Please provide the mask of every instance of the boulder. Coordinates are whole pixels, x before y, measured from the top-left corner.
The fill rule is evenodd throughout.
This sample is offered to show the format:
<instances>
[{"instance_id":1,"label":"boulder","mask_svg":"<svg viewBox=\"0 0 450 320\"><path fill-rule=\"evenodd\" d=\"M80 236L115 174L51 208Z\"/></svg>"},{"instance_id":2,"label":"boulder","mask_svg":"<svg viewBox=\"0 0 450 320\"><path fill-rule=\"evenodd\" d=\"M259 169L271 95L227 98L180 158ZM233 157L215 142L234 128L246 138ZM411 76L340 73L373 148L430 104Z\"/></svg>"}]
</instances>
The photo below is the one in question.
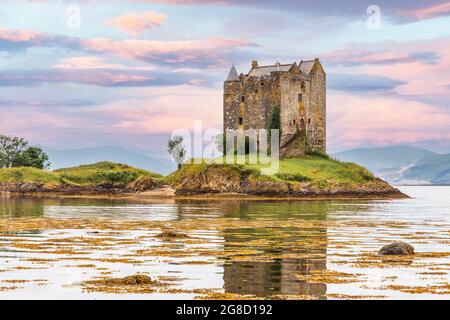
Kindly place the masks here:
<instances>
[{"instance_id":1,"label":"boulder","mask_svg":"<svg viewBox=\"0 0 450 320\"><path fill-rule=\"evenodd\" d=\"M414 248L409 244L404 242L398 241L385 246L380 249L378 253L380 255L413 255L414 253Z\"/></svg>"}]
</instances>

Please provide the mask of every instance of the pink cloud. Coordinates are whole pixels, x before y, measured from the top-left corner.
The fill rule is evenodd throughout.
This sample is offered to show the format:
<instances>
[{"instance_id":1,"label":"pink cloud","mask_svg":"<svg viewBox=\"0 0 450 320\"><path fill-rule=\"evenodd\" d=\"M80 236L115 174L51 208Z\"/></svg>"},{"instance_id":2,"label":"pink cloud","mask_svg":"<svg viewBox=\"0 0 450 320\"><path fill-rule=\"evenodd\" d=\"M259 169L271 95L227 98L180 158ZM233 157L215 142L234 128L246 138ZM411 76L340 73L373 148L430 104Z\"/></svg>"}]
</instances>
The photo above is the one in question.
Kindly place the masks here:
<instances>
[{"instance_id":1,"label":"pink cloud","mask_svg":"<svg viewBox=\"0 0 450 320\"><path fill-rule=\"evenodd\" d=\"M92 56L82 56L78 57L64 58L52 67L59 69L79 69L83 70L100 69L130 70L147 71L156 70L156 68L151 66L132 66L115 63L110 63L106 62L104 58L100 57Z\"/></svg>"},{"instance_id":2,"label":"pink cloud","mask_svg":"<svg viewBox=\"0 0 450 320\"><path fill-rule=\"evenodd\" d=\"M233 38L211 38L195 40L161 41L163 40L140 40L136 39L114 40L107 38L91 38L85 39L24 30L8 29L4 29L0 28L0 45L5 50L15 51L33 47L59 47L88 52L103 53L112 53L126 58L150 62L169 64L181 64L192 63L197 65L206 66L228 63L228 55L234 50L245 47L255 46L256 45L246 40Z\"/></svg>"},{"instance_id":3,"label":"pink cloud","mask_svg":"<svg viewBox=\"0 0 450 320\"><path fill-rule=\"evenodd\" d=\"M166 18L166 14L161 14L151 11L145 12L130 12L125 14L106 21L106 25L114 27L124 32L133 36L137 36L145 31L153 28L159 26L165 22Z\"/></svg>"},{"instance_id":4,"label":"pink cloud","mask_svg":"<svg viewBox=\"0 0 450 320\"><path fill-rule=\"evenodd\" d=\"M122 133L130 135L155 134L170 134L177 129L181 129L192 130L195 122L199 121L203 123L205 128L209 128L222 129L222 94L220 89L211 89L188 85L165 88L150 88L148 94L150 99L130 99L113 102L105 105L96 107L92 109L95 114L104 118L109 118L112 122L111 129L118 133Z\"/></svg>"},{"instance_id":5,"label":"pink cloud","mask_svg":"<svg viewBox=\"0 0 450 320\"><path fill-rule=\"evenodd\" d=\"M112 102L83 106L82 108L62 105L57 107L28 107L22 106L8 107L8 117L0 117L0 124L3 133L11 135L21 136L37 144L48 146L56 146L68 148L76 146L97 145L127 145L131 147L137 147L156 148L151 139L155 136L169 136L173 130L180 129L192 130L195 121L202 121L205 129L214 128L220 130L222 126L222 95L220 89L203 88L189 85L178 86L128 89L114 98ZM31 98L37 91L32 89L30 94ZM165 137L163 146L167 141Z\"/></svg>"},{"instance_id":6,"label":"pink cloud","mask_svg":"<svg viewBox=\"0 0 450 320\"><path fill-rule=\"evenodd\" d=\"M436 4L434 5L421 8L413 10L404 10L398 11L401 15L414 18L418 20L430 19L433 18L446 15L450 13L450 2L446 2L444 3Z\"/></svg>"},{"instance_id":7,"label":"pink cloud","mask_svg":"<svg viewBox=\"0 0 450 320\"><path fill-rule=\"evenodd\" d=\"M407 83L397 87L395 90L398 94L406 96L425 96L430 98L447 97L450 95L449 81L450 77L450 38L441 38L437 39L412 43L390 43L390 50L396 52L400 55L406 55L411 52L415 52L421 48L427 48L430 52L434 52L439 58L439 63L427 63L423 61L413 61L401 63L396 63L388 65L370 65L356 66L354 72L385 76L387 75L397 80L401 80Z\"/></svg>"},{"instance_id":8,"label":"pink cloud","mask_svg":"<svg viewBox=\"0 0 450 320\"><path fill-rule=\"evenodd\" d=\"M59 63L53 66L56 68L63 69L125 69L126 67L120 64L106 63L103 58L92 56L83 56L81 57L77 57L61 59Z\"/></svg>"},{"instance_id":9,"label":"pink cloud","mask_svg":"<svg viewBox=\"0 0 450 320\"><path fill-rule=\"evenodd\" d=\"M388 46L379 45L375 50L360 49L360 46L356 46L349 48L342 49L329 52L322 56L322 60L332 64L349 66L362 65L366 64L369 65L390 65L395 64L416 62L427 63L435 63L437 59L435 52L430 51L428 47L426 51L421 48L417 48L414 50L404 50L395 47L395 43Z\"/></svg>"},{"instance_id":10,"label":"pink cloud","mask_svg":"<svg viewBox=\"0 0 450 320\"><path fill-rule=\"evenodd\" d=\"M336 149L342 149L368 145L378 145L409 144L432 140L443 140L450 141L450 115L447 110L427 104L398 97L374 96L361 96L331 93L328 99L328 117L329 121L328 134L328 145Z\"/></svg>"},{"instance_id":11,"label":"pink cloud","mask_svg":"<svg viewBox=\"0 0 450 320\"><path fill-rule=\"evenodd\" d=\"M220 62L223 58L226 51L236 48L241 47L251 46L252 44L245 40L221 38L213 38L201 40L163 41L141 40L135 40L129 39L117 41L104 38L83 40L82 47L86 50L101 53L107 52L117 54L128 58L148 61L157 60L170 64L190 62L196 61L207 65L216 62Z\"/></svg>"}]
</instances>

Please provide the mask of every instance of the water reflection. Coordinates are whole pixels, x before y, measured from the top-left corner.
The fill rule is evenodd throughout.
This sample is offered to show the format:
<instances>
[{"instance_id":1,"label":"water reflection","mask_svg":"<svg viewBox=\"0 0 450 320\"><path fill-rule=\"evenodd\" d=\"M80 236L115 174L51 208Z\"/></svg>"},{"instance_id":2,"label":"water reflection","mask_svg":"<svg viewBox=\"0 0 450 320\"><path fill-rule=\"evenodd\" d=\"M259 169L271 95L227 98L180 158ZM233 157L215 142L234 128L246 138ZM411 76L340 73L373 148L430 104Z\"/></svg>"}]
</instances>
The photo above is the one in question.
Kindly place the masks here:
<instances>
[{"instance_id":1,"label":"water reflection","mask_svg":"<svg viewBox=\"0 0 450 320\"><path fill-rule=\"evenodd\" d=\"M0 217L3 218L29 217L42 217L44 214L44 205L41 200L25 197L12 197L6 194L0 194Z\"/></svg>"},{"instance_id":2,"label":"water reflection","mask_svg":"<svg viewBox=\"0 0 450 320\"><path fill-rule=\"evenodd\" d=\"M258 239L267 241L269 238L269 245L256 247L271 257L270 261L234 261L224 264L224 288L226 292L231 293L254 295L262 297L274 295L303 295L314 296L324 300L327 288L326 284L318 283L308 283L297 279L296 275L303 275L314 270L321 270L326 269L327 243L327 228L318 228L314 232L297 229L284 230L282 236L277 235L273 228L259 228L257 229L236 229L225 231L225 251L240 243L253 243ZM299 256L305 258L293 259L288 256ZM252 249L251 245L246 249Z\"/></svg>"},{"instance_id":3,"label":"water reflection","mask_svg":"<svg viewBox=\"0 0 450 320\"><path fill-rule=\"evenodd\" d=\"M74 274L74 270L87 279L98 277L100 269L80 267L87 264L74 261L70 250L89 252L90 256L80 254L79 259L89 257L92 264L111 273L111 278L146 272L153 277L172 277L176 275L180 277L179 289L211 290L236 294L255 295L259 297L307 296L321 299L354 296L379 297L383 296L396 298L407 296L408 292L388 289L388 285L419 286L423 288L441 288L448 276L448 234L450 219L450 188L442 189L443 197L439 202L427 195L441 189L412 189L417 194L412 199L389 201L236 201L178 201L155 203L140 203L119 200L19 197L0 195L0 218L44 217L61 219L86 218L86 228L57 230L53 229L36 231L26 229L32 219L20 219L25 231L18 234L3 233L0 243L1 260L0 281L15 279L47 279L52 286L35 286L31 283L21 285L24 289L0 293L11 298L13 294L31 297L44 290L49 297L59 297L64 292L70 297L88 297L79 287L65 287L74 280L65 280L66 274ZM438 254L429 258L419 256L413 261L392 264L369 259L384 243L404 238L417 248L417 252ZM161 239L154 236L165 227L189 234L190 238L174 239ZM116 226L130 224L125 229L112 232L108 229L92 232L96 225L96 218L100 217ZM142 263L103 261L111 257L133 257ZM66 253L47 253L48 250L60 251L60 245L64 241ZM56 260L37 265L31 259L43 259ZM141 228L141 221L158 221ZM146 249L146 254L136 254L136 249ZM2 221L7 232L10 220ZM112 297L94 293L90 297ZM170 293L163 293L162 297L175 297Z\"/></svg>"}]
</instances>

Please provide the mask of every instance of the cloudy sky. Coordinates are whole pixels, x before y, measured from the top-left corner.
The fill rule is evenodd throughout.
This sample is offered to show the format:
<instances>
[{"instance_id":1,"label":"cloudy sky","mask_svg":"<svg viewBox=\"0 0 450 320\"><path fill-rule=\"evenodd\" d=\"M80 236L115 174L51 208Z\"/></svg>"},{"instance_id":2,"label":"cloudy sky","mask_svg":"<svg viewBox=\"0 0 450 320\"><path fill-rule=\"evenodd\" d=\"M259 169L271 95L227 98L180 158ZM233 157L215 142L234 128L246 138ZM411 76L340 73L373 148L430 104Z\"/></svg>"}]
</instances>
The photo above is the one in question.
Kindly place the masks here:
<instances>
[{"instance_id":1,"label":"cloudy sky","mask_svg":"<svg viewBox=\"0 0 450 320\"><path fill-rule=\"evenodd\" d=\"M248 72L251 59L257 59L261 64L279 62L287 63L319 57L328 73L328 149L334 151L355 147L406 144L426 147L439 152L450 152L450 1L430 0L358 0L316 1L293 0L74 0L49 1L43 0L0 0L0 133L24 137L36 144L59 149L108 145L118 145L150 153L159 153L164 150L167 137L175 129L192 129L195 121L202 121L205 128L222 128L222 83L232 63L236 64L239 72ZM374 3L382 10L379 22L376 9L367 8Z\"/></svg>"}]
</instances>

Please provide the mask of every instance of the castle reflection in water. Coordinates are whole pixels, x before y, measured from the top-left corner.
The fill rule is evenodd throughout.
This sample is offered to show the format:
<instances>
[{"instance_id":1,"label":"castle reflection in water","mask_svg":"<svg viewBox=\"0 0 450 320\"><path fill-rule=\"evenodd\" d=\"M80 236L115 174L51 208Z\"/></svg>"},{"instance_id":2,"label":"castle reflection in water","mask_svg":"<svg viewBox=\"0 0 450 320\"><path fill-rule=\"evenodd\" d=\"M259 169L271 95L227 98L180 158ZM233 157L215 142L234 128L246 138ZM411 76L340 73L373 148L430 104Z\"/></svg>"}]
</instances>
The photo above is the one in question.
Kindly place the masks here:
<instances>
[{"instance_id":1,"label":"castle reflection in water","mask_svg":"<svg viewBox=\"0 0 450 320\"><path fill-rule=\"evenodd\" d=\"M289 228L277 229L275 221L273 228L237 229L225 231L225 250L236 243L249 243L256 239L262 239L269 240L269 245L263 249L265 254L270 254L270 261L231 261L224 264L224 288L227 293L232 293L265 297L275 295L305 295L317 298L326 299L327 286L323 283L310 283L298 280L297 275L305 275L314 270L326 270L327 240L327 227L303 230L296 228ZM271 206L240 202L229 208L229 216L238 213L243 219L274 218L286 221L293 218L304 219L325 219L327 212L331 209L326 202L299 202L275 203ZM282 238L275 235L273 231L283 232ZM303 257L296 259L291 256ZM305 244L299 247L299 243Z\"/></svg>"}]
</instances>

